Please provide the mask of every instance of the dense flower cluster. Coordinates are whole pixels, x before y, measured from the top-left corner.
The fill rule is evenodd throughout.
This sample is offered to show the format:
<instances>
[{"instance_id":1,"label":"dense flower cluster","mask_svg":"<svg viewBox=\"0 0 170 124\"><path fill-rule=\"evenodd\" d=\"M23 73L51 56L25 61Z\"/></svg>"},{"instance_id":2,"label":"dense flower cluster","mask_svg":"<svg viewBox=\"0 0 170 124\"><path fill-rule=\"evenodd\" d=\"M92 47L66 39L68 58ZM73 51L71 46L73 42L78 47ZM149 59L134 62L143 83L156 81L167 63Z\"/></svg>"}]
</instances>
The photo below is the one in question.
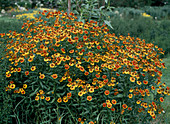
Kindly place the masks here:
<instances>
[{"instance_id":1,"label":"dense flower cluster","mask_svg":"<svg viewBox=\"0 0 170 124\"><path fill-rule=\"evenodd\" d=\"M161 113L164 109L159 104L164 101L164 96L169 94L169 89L161 80L162 73L161 68L166 68L159 58L159 54L164 54L163 50L151 43L147 44L142 39L128 36L120 36L118 37L113 34L108 33L108 29L105 25L99 26L96 21L92 21L84 23L76 21L77 17L72 13L68 16L66 13L58 11L54 12L48 12L44 10L39 18L37 18L33 21L27 21L22 27L25 31L24 33L10 32L6 34L0 34L4 38L8 39L8 43L6 47L6 56L2 59L8 59L10 67L6 72L6 77L9 84L6 88L6 91L11 91L15 93L27 94L28 95L35 91L34 100L38 101L42 100L55 102L62 106L67 103L74 104L75 98L82 98L86 100L86 102L91 102L91 104L102 105L94 109L101 108L99 109L109 110L113 113L118 113L122 114L132 113L132 111L137 111L140 113L148 113L154 120L157 113ZM48 24L47 19L52 19L56 22ZM84 122L81 117L78 117L78 122ZM153 98L151 99L147 99L147 95ZM91 121L88 123L91 124L95 122Z\"/></svg>"}]
</instances>

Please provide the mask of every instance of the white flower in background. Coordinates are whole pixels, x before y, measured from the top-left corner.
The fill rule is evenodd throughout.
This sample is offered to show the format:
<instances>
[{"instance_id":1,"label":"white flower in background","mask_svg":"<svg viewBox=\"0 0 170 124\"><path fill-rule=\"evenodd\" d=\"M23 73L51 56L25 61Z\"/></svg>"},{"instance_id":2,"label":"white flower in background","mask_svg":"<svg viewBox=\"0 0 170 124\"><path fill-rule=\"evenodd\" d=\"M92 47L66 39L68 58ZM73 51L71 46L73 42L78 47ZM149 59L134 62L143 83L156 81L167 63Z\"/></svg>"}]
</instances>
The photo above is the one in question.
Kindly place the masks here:
<instances>
[{"instance_id":1,"label":"white flower in background","mask_svg":"<svg viewBox=\"0 0 170 124\"><path fill-rule=\"evenodd\" d=\"M2 14L5 14L5 10L3 8L1 11Z\"/></svg>"},{"instance_id":2,"label":"white flower in background","mask_svg":"<svg viewBox=\"0 0 170 124\"><path fill-rule=\"evenodd\" d=\"M40 4L40 7L44 6L42 5L44 4Z\"/></svg>"},{"instance_id":3,"label":"white flower in background","mask_svg":"<svg viewBox=\"0 0 170 124\"><path fill-rule=\"evenodd\" d=\"M117 10L113 13L118 14L119 14L119 10L118 12Z\"/></svg>"},{"instance_id":4,"label":"white flower in background","mask_svg":"<svg viewBox=\"0 0 170 124\"><path fill-rule=\"evenodd\" d=\"M165 113L164 109L162 112Z\"/></svg>"},{"instance_id":5,"label":"white flower in background","mask_svg":"<svg viewBox=\"0 0 170 124\"><path fill-rule=\"evenodd\" d=\"M1 18L3 16L1 15L0 15Z\"/></svg>"},{"instance_id":6,"label":"white flower in background","mask_svg":"<svg viewBox=\"0 0 170 124\"><path fill-rule=\"evenodd\" d=\"M157 17L155 17L155 20L157 20Z\"/></svg>"},{"instance_id":7,"label":"white flower in background","mask_svg":"<svg viewBox=\"0 0 170 124\"><path fill-rule=\"evenodd\" d=\"M22 11L26 11L26 8L24 7L22 7L16 3L14 4Z\"/></svg>"}]
</instances>

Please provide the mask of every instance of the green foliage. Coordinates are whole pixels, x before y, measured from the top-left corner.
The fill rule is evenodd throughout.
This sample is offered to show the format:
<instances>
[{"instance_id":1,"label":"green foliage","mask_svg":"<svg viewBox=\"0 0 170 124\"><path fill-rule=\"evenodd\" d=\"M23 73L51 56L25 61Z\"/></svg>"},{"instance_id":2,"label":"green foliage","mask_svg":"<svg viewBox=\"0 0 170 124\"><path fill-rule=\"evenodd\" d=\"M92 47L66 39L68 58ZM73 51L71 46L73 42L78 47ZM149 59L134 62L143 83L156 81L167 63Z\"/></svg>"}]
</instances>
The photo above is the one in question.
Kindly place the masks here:
<instances>
[{"instance_id":1,"label":"green foliage","mask_svg":"<svg viewBox=\"0 0 170 124\"><path fill-rule=\"evenodd\" d=\"M0 11L1 9L5 9L5 10L9 8L10 6L14 6L14 5L13 1L9 0L0 0Z\"/></svg>"},{"instance_id":2,"label":"green foliage","mask_svg":"<svg viewBox=\"0 0 170 124\"><path fill-rule=\"evenodd\" d=\"M148 14L152 16L153 18L158 20L163 19L170 19L170 5L166 5L168 6L158 7L156 7L146 6L142 8L140 8Z\"/></svg>"}]
</instances>

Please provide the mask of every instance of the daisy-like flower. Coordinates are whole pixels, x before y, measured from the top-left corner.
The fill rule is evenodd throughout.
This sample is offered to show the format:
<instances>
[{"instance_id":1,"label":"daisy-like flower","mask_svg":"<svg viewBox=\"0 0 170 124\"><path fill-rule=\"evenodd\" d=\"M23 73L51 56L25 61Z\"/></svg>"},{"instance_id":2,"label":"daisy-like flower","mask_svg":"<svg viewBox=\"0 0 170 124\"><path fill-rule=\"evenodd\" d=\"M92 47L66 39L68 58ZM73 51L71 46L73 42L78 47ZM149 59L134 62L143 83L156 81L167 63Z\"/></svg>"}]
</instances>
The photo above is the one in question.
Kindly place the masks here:
<instances>
[{"instance_id":1,"label":"daisy-like flower","mask_svg":"<svg viewBox=\"0 0 170 124\"><path fill-rule=\"evenodd\" d=\"M61 97L60 99L59 97L57 100L58 103L61 103L62 101Z\"/></svg>"},{"instance_id":2,"label":"daisy-like flower","mask_svg":"<svg viewBox=\"0 0 170 124\"><path fill-rule=\"evenodd\" d=\"M26 89L27 88L27 84L23 84L23 88Z\"/></svg>"},{"instance_id":3,"label":"daisy-like flower","mask_svg":"<svg viewBox=\"0 0 170 124\"><path fill-rule=\"evenodd\" d=\"M26 71L25 74L26 76L29 75L29 71Z\"/></svg>"},{"instance_id":4,"label":"daisy-like flower","mask_svg":"<svg viewBox=\"0 0 170 124\"><path fill-rule=\"evenodd\" d=\"M92 96L87 96L87 100L90 101L92 100Z\"/></svg>"},{"instance_id":5,"label":"daisy-like flower","mask_svg":"<svg viewBox=\"0 0 170 124\"><path fill-rule=\"evenodd\" d=\"M39 100L39 96L36 96L35 99L37 102Z\"/></svg>"},{"instance_id":6,"label":"daisy-like flower","mask_svg":"<svg viewBox=\"0 0 170 124\"><path fill-rule=\"evenodd\" d=\"M40 79L44 79L45 77L45 75L40 73L39 79L40 77Z\"/></svg>"},{"instance_id":7,"label":"daisy-like flower","mask_svg":"<svg viewBox=\"0 0 170 124\"><path fill-rule=\"evenodd\" d=\"M160 101L163 102L164 100L164 98L162 97L160 97Z\"/></svg>"},{"instance_id":8,"label":"daisy-like flower","mask_svg":"<svg viewBox=\"0 0 170 124\"><path fill-rule=\"evenodd\" d=\"M111 108L112 106L111 102L110 104L109 102L107 105L108 108Z\"/></svg>"},{"instance_id":9,"label":"daisy-like flower","mask_svg":"<svg viewBox=\"0 0 170 124\"><path fill-rule=\"evenodd\" d=\"M50 101L50 97L46 97L45 99L46 101Z\"/></svg>"},{"instance_id":10,"label":"daisy-like flower","mask_svg":"<svg viewBox=\"0 0 170 124\"><path fill-rule=\"evenodd\" d=\"M15 88L15 84L11 84L9 87L9 88L14 89Z\"/></svg>"},{"instance_id":11,"label":"daisy-like flower","mask_svg":"<svg viewBox=\"0 0 170 124\"><path fill-rule=\"evenodd\" d=\"M55 63L50 63L50 68L54 68L55 67Z\"/></svg>"},{"instance_id":12,"label":"daisy-like flower","mask_svg":"<svg viewBox=\"0 0 170 124\"><path fill-rule=\"evenodd\" d=\"M117 102L117 101L113 99L111 102L113 102L111 103L115 105Z\"/></svg>"},{"instance_id":13,"label":"daisy-like flower","mask_svg":"<svg viewBox=\"0 0 170 124\"><path fill-rule=\"evenodd\" d=\"M106 94L104 95L109 95L110 93L109 89L108 91L107 89L104 93Z\"/></svg>"},{"instance_id":14,"label":"daisy-like flower","mask_svg":"<svg viewBox=\"0 0 170 124\"><path fill-rule=\"evenodd\" d=\"M144 80L143 82L146 86L148 83L148 81Z\"/></svg>"},{"instance_id":15,"label":"daisy-like flower","mask_svg":"<svg viewBox=\"0 0 170 124\"><path fill-rule=\"evenodd\" d=\"M126 109L128 106L125 104L122 105L123 109Z\"/></svg>"},{"instance_id":16,"label":"daisy-like flower","mask_svg":"<svg viewBox=\"0 0 170 124\"><path fill-rule=\"evenodd\" d=\"M59 76L56 74L54 74L50 76L54 79L55 79Z\"/></svg>"},{"instance_id":17,"label":"daisy-like flower","mask_svg":"<svg viewBox=\"0 0 170 124\"><path fill-rule=\"evenodd\" d=\"M135 82L135 78L134 77L130 77L130 81L133 82Z\"/></svg>"},{"instance_id":18,"label":"daisy-like flower","mask_svg":"<svg viewBox=\"0 0 170 124\"><path fill-rule=\"evenodd\" d=\"M133 97L133 94L129 94L128 97L131 98Z\"/></svg>"},{"instance_id":19,"label":"daisy-like flower","mask_svg":"<svg viewBox=\"0 0 170 124\"><path fill-rule=\"evenodd\" d=\"M103 103L103 107L106 107L108 105L105 103Z\"/></svg>"},{"instance_id":20,"label":"daisy-like flower","mask_svg":"<svg viewBox=\"0 0 170 124\"><path fill-rule=\"evenodd\" d=\"M21 68L19 68L18 67L17 72L21 72Z\"/></svg>"},{"instance_id":21,"label":"daisy-like flower","mask_svg":"<svg viewBox=\"0 0 170 124\"><path fill-rule=\"evenodd\" d=\"M35 71L36 70L36 66L32 66L31 69L31 71Z\"/></svg>"}]
</instances>

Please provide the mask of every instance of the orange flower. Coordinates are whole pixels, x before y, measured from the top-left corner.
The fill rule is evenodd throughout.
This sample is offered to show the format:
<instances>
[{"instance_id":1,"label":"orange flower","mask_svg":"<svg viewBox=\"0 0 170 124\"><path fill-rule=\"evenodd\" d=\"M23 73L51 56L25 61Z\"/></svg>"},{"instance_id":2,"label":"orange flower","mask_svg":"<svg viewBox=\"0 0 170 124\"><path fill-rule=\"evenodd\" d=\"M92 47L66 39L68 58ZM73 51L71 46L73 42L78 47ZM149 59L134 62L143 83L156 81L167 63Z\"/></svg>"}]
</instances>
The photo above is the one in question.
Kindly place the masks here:
<instances>
[{"instance_id":1,"label":"orange flower","mask_svg":"<svg viewBox=\"0 0 170 124\"><path fill-rule=\"evenodd\" d=\"M92 121L90 121L89 124L94 124L94 122Z\"/></svg>"},{"instance_id":2,"label":"orange flower","mask_svg":"<svg viewBox=\"0 0 170 124\"><path fill-rule=\"evenodd\" d=\"M17 72L21 72L21 68L19 68L18 67Z\"/></svg>"},{"instance_id":3,"label":"orange flower","mask_svg":"<svg viewBox=\"0 0 170 124\"><path fill-rule=\"evenodd\" d=\"M50 67L53 68L55 67L55 63L50 63Z\"/></svg>"},{"instance_id":4,"label":"orange flower","mask_svg":"<svg viewBox=\"0 0 170 124\"><path fill-rule=\"evenodd\" d=\"M87 96L87 100L90 101L92 100L92 96Z\"/></svg>"},{"instance_id":5,"label":"orange flower","mask_svg":"<svg viewBox=\"0 0 170 124\"><path fill-rule=\"evenodd\" d=\"M87 76L89 73L90 72L86 72L83 74Z\"/></svg>"},{"instance_id":6,"label":"orange flower","mask_svg":"<svg viewBox=\"0 0 170 124\"><path fill-rule=\"evenodd\" d=\"M131 111L133 109L130 107L128 107L128 110Z\"/></svg>"},{"instance_id":7,"label":"orange flower","mask_svg":"<svg viewBox=\"0 0 170 124\"><path fill-rule=\"evenodd\" d=\"M71 82L72 80L72 78L68 78L68 82Z\"/></svg>"},{"instance_id":8,"label":"orange flower","mask_svg":"<svg viewBox=\"0 0 170 124\"><path fill-rule=\"evenodd\" d=\"M130 81L133 82L135 82L135 78L134 77L130 77Z\"/></svg>"},{"instance_id":9,"label":"orange flower","mask_svg":"<svg viewBox=\"0 0 170 124\"><path fill-rule=\"evenodd\" d=\"M78 122L81 122L81 118L78 118Z\"/></svg>"},{"instance_id":10,"label":"orange flower","mask_svg":"<svg viewBox=\"0 0 170 124\"><path fill-rule=\"evenodd\" d=\"M9 87L9 88L14 89L15 88L15 84L11 84Z\"/></svg>"},{"instance_id":11,"label":"orange flower","mask_svg":"<svg viewBox=\"0 0 170 124\"><path fill-rule=\"evenodd\" d=\"M39 96L36 96L35 99L37 102L39 100Z\"/></svg>"},{"instance_id":12,"label":"orange flower","mask_svg":"<svg viewBox=\"0 0 170 124\"><path fill-rule=\"evenodd\" d=\"M111 103L115 105L117 102L117 101L113 99L111 102L113 102Z\"/></svg>"},{"instance_id":13,"label":"orange flower","mask_svg":"<svg viewBox=\"0 0 170 124\"><path fill-rule=\"evenodd\" d=\"M9 73L7 74L6 75L7 78L11 77L11 74Z\"/></svg>"},{"instance_id":14,"label":"orange flower","mask_svg":"<svg viewBox=\"0 0 170 124\"><path fill-rule=\"evenodd\" d=\"M66 53L64 48L61 48L61 51L64 53Z\"/></svg>"},{"instance_id":15,"label":"orange flower","mask_svg":"<svg viewBox=\"0 0 170 124\"><path fill-rule=\"evenodd\" d=\"M26 76L29 75L29 71L26 71L25 74Z\"/></svg>"},{"instance_id":16,"label":"orange flower","mask_svg":"<svg viewBox=\"0 0 170 124\"><path fill-rule=\"evenodd\" d=\"M64 101L62 102L66 102L64 103L68 102L68 99L67 98L62 100Z\"/></svg>"},{"instance_id":17,"label":"orange flower","mask_svg":"<svg viewBox=\"0 0 170 124\"><path fill-rule=\"evenodd\" d=\"M25 94L25 91L23 90L22 89L21 94Z\"/></svg>"},{"instance_id":18,"label":"orange flower","mask_svg":"<svg viewBox=\"0 0 170 124\"><path fill-rule=\"evenodd\" d=\"M97 49L101 49L101 46L99 45L98 44Z\"/></svg>"},{"instance_id":19,"label":"orange flower","mask_svg":"<svg viewBox=\"0 0 170 124\"><path fill-rule=\"evenodd\" d=\"M164 100L164 98L162 97L160 97L160 101L163 102Z\"/></svg>"},{"instance_id":20,"label":"orange flower","mask_svg":"<svg viewBox=\"0 0 170 124\"><path fill-rule=\"evenodd\" d=\"M39 79L40 77L40 79L44 79L45 77L45 75L40 73Z\"/></svg>"},{"instance_id":21,"label":"orange flower","mask_svg":"<svg viewBox=\"0 0 170 124\"><path fill-rule=\"evenodd\" d=\"M141 81L137 81L137 84L140 85L142 84Z\"/></svg>"},{"instance_id":22,"label":"orange flower","mask_svg":"<svg viewBox=\"0 0 170 124\"><path fill-rule=\"evenodd\" d=\"M111 111L115 111L115 108L111 108Z\"/></svg>"},{"instance_id":23,"label":"orange flower","mask_svg":"<svg viewBox=\"0 0 170 124\"><path fill-rule=\"evenodd\" d=\"M50 101L50 97L46 97L45 99L46 101Z\"/></svg>"},{"instance_id":24,"label":"orange flower","mask_svg":"<svg viewBox=\"0 0 170 124\"><path fill-rule=\"evenodd\" d=\"M110 93L109 89L108 91L107 89L104 93L106 94L104 95L109 95Z\"/></svg>"},{"instance_id":25,"label":"orange flower","mask_svg":"<svg viewBox=\"0 0 170 124\"><path fill-rule=\"evenodd\" d=\"M67 97L71 97L72 95L72 93L67 93Z\"/></svg>"},{"instance_id":26,"label":"orange flower","mask_svg":"<svg viewBox=\"0 0 170 124\"><path fill-rule=\"evenodd\" d=\"M110 104L109 102L107 105L108 108L111 108L112 106L111 102Z\"/></svg>"},{"instance_id":27,"label":"orange flower","mask_svg":"<svg viewBox=\"0 0 170 124\"><path fill-rule=\"evenodd\" d=\"M103 107L106 107L107 104L105 103L103 103Z\"/></svg>"},{"instance_id":28,"label":"orange flower","mask_svg":"<svg viewBox=\"0 0 170 124\"><path fill-rule=\"evenodd\" d=\"M86 40L87 38L86 34L84 37L83 35L83 39Z\"/></svg>"},{"instance_id":29,"label":"orange flower","mask_svg":"<svg viewBox=\"0 0 170 124\"><path fill-rule=\"evenodd\" d=\"M70 50L69 53L74 53L74 50Z\"/></svg>"},{"instance_id":30,"label":"orange flower","mask_svg":"<svg viewBox=\"0 0 170 124\"><path fill-rule=\"evenodd\" d=\"M129 94L129 98L132 98L133 96L133 94Z\"/></svg>"},{"instance_id":31,"label":"orange flower","mask_svg":"<svg viewBox=\"0 0 170 124\"><path fill-rule=\"evenodd\" d=\"M149 82L144 80L143 82L145 85L149 84L147 83Z\"/></svg>"},{"instance_id":32,"label":"orange flower","mask_svg":"<svg viewBox=\"0 0 170 124\"><path fill-rule=\"evenodd\" d=\"M33 61L33 58L29 58L28 61L31 62Z\"/></svg>"},{"instance_id":33,"label":"orange flower","mask_svg":"<svg viewBox=\"0 0 170 124\"><path fill-rule=\"evenodd\" d=\"M37 66L32 66L31 69L31 71L35 71L36 67Z\"/></svg>"},{"instance_id":34,"label":"orange flower","mask_svg":"<svg viewBox=\"0 0 170 124\"><path fill-rule=\"evenodd\" d=\"M62 99L60 98L58 98L57 102L60 103L62 102Z\"/></svg>"},{"instance_id":35,"label":"orange flower","mask_svg":"<svg viewBox=\"0 0 170 124\"><path fill-rule=\"evenodd\" d=\"M126 104L123 104L122 106L125 110L128 106Z\"/></svg>"},{"instance_id":36,"label":"orange flower","mask_svg":"<svg viewBox=\"0 0 170 124\"><path fill-rule=\"evenodd\" d=\"M103 80L104 79L108 77L105 75L102 76Z\"/></svg>"},{"instance_id":37,"label":"orange flower","mask_svg":"<svg viewBox=\"0 0 170 124\"><path fill-rule=\"evenodd\" d=\"M96 74L96 77L99 78L101 76L98 74Z\"/></svg>"},{"instance_id":38,"label":"orange flower","mask_svg":"<svg viewBox=\"0 0 170 124\"><path fill-rule=\"evenodd\" d=\"M54 79L55 79L59 76L56 74L54 74L50 76Z\"/></svg>"},{"instance_id":39,"label":"orange flower","mask_svg":"<svg viewBox=\"0 0 170 124\"><path fill-rule=\"evenodd\" d=\"M67 63L65 66L66 71L67 70L69 69L69 65Z\"/></svg>"}]
</instances>

